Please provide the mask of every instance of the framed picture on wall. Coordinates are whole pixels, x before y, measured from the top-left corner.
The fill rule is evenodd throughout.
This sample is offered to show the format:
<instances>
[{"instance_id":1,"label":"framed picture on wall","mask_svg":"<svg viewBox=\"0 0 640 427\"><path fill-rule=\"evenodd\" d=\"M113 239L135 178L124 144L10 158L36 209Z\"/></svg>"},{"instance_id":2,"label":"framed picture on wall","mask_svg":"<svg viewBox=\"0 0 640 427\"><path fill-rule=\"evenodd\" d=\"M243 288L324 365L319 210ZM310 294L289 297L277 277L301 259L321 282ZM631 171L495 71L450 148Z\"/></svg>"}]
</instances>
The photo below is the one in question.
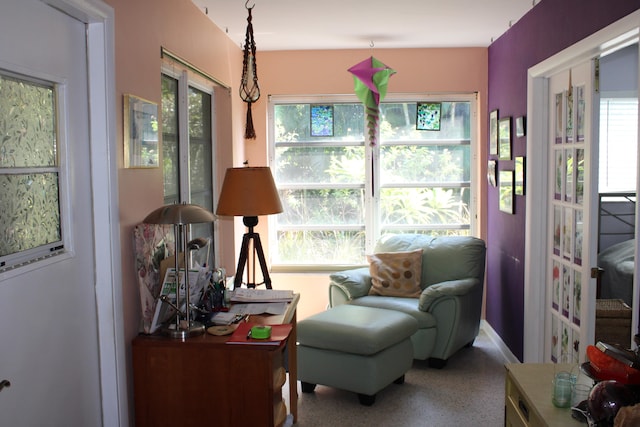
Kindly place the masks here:
<instances>
[{"instance_id":1,"label":"framed picture on wall","mask_svg":"<svg viewBox=\"0 0 640 427\"><path fill-rule=\"evenodd\" d=\"M123 111L124 119L124 166L127 168L154 168L159 167L159 144L158 121L158 108L157 104L129 94L125 94Z\"/></svg>"},{"instance_id":2,"label":"framed picture on wall","mask_svg":"<svg viewBox=\"0 0 640 427\"><path fill-rule=\"evenodd\" d=\"M490 139L489 154L492 155L498 155L498 111L497 109L490 112L489 119L489 141Z\"/></svg>"},{"instance_id":3,"label":"framed picture on wall","mask_svg":"<svg viewBox=\"0 0 640 427\"><path fill-rule=\"evenodd\" d=\"M515 175L514 179L515 179L514 189L515 195L525 195L525 157L521 156L517 156L514 163L515 169Z\"/></svg>"},{"instance_id":4,"label":"framed picture on wall","mask_svg":"<svg viewBox=\"0 0 640 427\"><path fill-rule=\"evenodd\" d=\"M513 170L503 170L499 172L499 180L498 184L499 188L499 210L512 215L514 211L513 206Z\"/></svg>"},{"instance_id":5,"label":"framed picture on wall","mask_svg":"<svg viewBox=\"0 0 640 427\"><path fill-rule=\"evenodd\" d=\"M496 175L496 170L497 162L494 160L490 160L488 161L487 172L487 176L488 182L492 187L496 187L497 186Z\"/></svg>"},{"instance_id":6,"label":"framed picture on wall","mask_svg":"<svg viewBox=\"0 0 640 427\"><path fill-rule=\"evenodd\" d=\"M519 116L521 117L516 118L516 137L522 137L526 135L526 118L523 116Z\"/></svg>"},{"instance_id":7,"label":"framed picture on wall","mask_svg":"<svg viewBox=\"0 0 640 427\"><path fill-rule=\"evenodd\" d=\"M504 160L511 160L511 117L506 117L498 120L498 130L499 152L499 159Z\"/></svg>"}]
</instances>

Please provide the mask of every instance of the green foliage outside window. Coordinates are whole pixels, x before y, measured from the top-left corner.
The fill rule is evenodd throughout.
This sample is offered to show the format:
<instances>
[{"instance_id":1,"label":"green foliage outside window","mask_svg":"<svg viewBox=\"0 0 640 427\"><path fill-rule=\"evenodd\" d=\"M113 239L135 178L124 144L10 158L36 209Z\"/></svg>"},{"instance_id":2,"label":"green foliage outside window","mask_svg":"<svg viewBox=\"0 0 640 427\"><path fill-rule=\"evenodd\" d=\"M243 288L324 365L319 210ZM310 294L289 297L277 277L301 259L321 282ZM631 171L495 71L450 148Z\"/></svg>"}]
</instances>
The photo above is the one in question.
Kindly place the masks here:
<instances>
[{"instance_id":1,"label":"green foliage outside window","mask_svg":"<svg viewBox=\"0 0 640 427\"><path fill-rule=\"evenodd\" d=\"M470 233L470 214L471 191L470 102L442 102L441 131L416 131L416 103L382 103L379 146L370 151L366 148L364 111L361 104L334 104L334 137L311 137L309 127L310 104L276 104L274 109L275 153L274 173L283 203L284 212L276 216L277 249L272 251L273 264L322 264L335 265L364 263L366 234L374 232L368 229L368 215L372 215L380 233L410 232L445 235ZM374 174L366 170L372 155L379 166ZM372 190L366 178L373 176L373 200L367 192ZM374 210L367 214L368 207Z\"/></svg>"}]
</instances>

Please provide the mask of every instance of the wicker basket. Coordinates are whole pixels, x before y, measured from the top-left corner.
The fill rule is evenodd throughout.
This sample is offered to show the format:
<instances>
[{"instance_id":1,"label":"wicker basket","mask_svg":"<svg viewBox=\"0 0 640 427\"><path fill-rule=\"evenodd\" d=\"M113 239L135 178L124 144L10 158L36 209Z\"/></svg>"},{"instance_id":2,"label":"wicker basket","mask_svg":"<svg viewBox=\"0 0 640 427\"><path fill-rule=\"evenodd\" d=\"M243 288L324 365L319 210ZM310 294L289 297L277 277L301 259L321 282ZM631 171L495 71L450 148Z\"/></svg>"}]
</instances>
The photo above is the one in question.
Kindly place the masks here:
<instances>
[{"instance_id":1,"label":"wicker basket","mask_svg":"<svg viewBox=\"0 0 640 427\"><path fill-rule=\"evenodd\" d=\"M631 344L631 308L620 299L598 299L596 302L596 313L595 342L601 341L610 344L617 344L625 348L630 348Z\"/></svg>"}]
</instances>

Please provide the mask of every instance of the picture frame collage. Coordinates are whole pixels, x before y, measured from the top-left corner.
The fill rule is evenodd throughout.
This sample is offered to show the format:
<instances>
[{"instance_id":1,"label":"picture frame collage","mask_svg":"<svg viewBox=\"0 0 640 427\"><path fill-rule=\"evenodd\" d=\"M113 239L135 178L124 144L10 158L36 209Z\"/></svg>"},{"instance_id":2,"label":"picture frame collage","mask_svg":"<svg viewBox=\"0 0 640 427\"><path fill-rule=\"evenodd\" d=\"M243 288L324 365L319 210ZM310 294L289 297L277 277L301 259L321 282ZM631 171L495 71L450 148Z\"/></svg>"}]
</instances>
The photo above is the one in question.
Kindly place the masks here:
<instances>
[{"instance_id":1,"label":"picture frame collage","mask_svg":"<svg viewBox=\"0 0 640 427\"><path fill-rule=\"evenodd\" d=\"M526 116L516 117L515 122L511 116L499 117L499 110L495 109L489 112L489 158L487 166L487 177L489 185L498 188L498 202L500 211L510 214L514 214L515 205L514 196L525 196L526 160L524 156L513 156L513 146L514 138L524 138L526 134Z\"/></svg>"}]
</instances>

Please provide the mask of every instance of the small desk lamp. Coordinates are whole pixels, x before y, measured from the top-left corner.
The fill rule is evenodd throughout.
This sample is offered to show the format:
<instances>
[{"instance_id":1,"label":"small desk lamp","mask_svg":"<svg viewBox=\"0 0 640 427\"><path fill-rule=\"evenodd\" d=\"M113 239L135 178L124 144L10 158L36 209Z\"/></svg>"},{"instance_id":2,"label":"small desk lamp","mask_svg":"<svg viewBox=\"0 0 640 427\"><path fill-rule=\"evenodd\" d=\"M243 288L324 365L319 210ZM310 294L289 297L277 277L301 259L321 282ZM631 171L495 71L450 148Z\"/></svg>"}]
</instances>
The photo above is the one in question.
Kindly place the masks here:
<instances>
[{"instance_id":1,"label":"small desk lamp","mask_svg":"<svg viewBox=\"0 0 640 427\"><path fill-rule=\"evenodd\" d=\"M171 337L182 339L204 333L205 329L203 324L191 320L190 311L190 296L188 251L188 225L194 223L214 222L215 218L213 213L197 205L183 203L162 206L147 215L143 222L153 224L173 224L176 244L175 253L176 283L176 304L177 310L175 326L167 328L163 331ZM179 284L179 258L180 246L179 242L182 242L182 250L184 258L185 300L185 312L181 311Z\"/></svg>"},{"instance_id":2,"label":"small desk lamp","mask_svg":"<svg viewBox=\"0 0 640 427\"><path fill-rule=\"evenodd\" d=\"M271 283L259 234L253 231L258 222L258 216L279 213L283 211L281 203L273 177L268 167L242 167L227 169L217 207L216 214L220 216L243 216L243 223L248 228L248 232L244 234L234 282L234 287L239 288L242 284L243 270L248 261L249 241L253 241L253 273L251 282L247 268L247 287L252 288L256 287L255 278L255 256L257 252L266 288L271 289Z\"/></svg>"}]
</instances>

